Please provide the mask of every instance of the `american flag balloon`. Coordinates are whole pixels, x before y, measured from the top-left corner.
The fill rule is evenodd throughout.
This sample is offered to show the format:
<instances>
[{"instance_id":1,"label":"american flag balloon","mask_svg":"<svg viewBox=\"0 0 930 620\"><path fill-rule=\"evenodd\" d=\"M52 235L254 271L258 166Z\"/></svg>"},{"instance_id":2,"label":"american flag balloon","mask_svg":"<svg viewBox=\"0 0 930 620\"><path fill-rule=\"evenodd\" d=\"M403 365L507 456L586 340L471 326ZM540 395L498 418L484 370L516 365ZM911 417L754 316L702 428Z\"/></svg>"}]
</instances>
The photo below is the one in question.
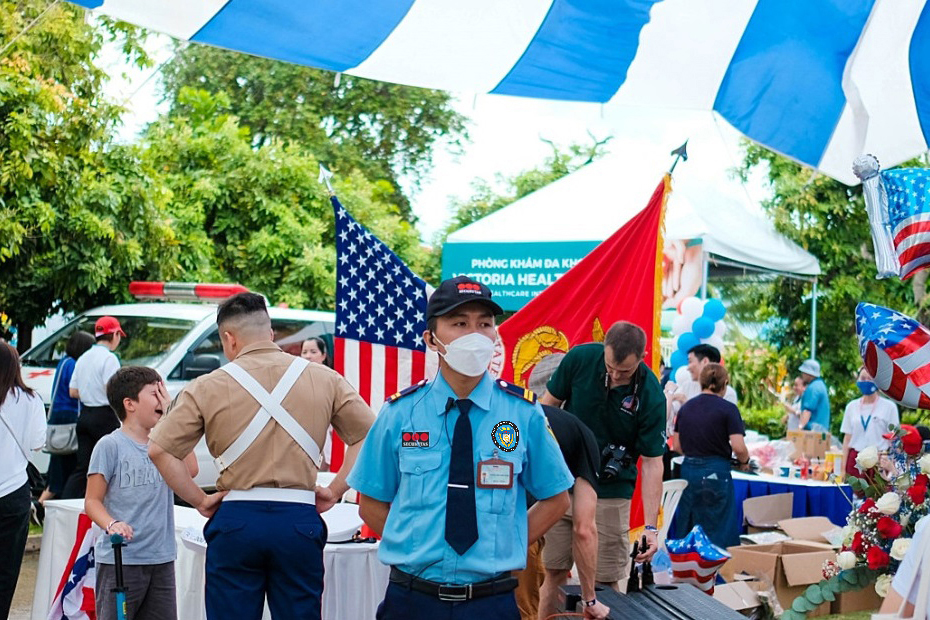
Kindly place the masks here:
<instances>
[{"instance_id":1,"label":"american flag balloon","mask_svg":"<svg viewBox=\"0 0 930 620\"><path fill-rule=\"evenodd\" d=\"M713 594L717 573L721 567L731 556L728 552L716 545L708 538L700 525L696 525L685 538L674 540L666 540L666 546L671 560L673 579L676 583L688 583L709 594Z\"/></svg>"},{"instance_id":2,"label":"american flag balloon","mask_svg":"<svg viewBox=\"0 0 930 620\"><path fill-rule=\"evenodd\" d=\"M930 331L915 320L896 311L869 303L859 303L856 310L856 325L859 342L859 349L866 368L873 377L878 389L890 398L903 406L911 408L930 409Z\"/></svg>"}]
</instances>

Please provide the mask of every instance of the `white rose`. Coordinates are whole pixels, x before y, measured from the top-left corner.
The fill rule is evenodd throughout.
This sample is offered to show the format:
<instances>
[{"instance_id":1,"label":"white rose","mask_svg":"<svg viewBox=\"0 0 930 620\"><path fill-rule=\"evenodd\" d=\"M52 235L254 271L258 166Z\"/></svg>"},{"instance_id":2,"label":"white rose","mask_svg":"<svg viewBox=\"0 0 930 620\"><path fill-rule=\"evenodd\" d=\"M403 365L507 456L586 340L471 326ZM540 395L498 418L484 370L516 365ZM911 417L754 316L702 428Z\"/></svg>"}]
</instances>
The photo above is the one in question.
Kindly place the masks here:
<instances>
[{"instance_id":1,"label":"white rose","mask_svg":"<svg viewBox=\"0 0 930 620\"><path fill-rule=\"evenodd\" d=\"M844 545L849 545L852 541L856 532L859 529L852 525L847 525L842 528L843 537L842 541Z\"/></svg>"},{"instance_id":2,"label":"white rose","mask_svg":"<svg viewBox=\"0 0 930 620\"><path fill-rule=\"evenodd\" d=\"M930 452L920 457L918 464L920 468L921 472L925 473L930 474Z\"/></svg>"},{"instance_id":3,"label":"white rose","mask_svg":"<svg viewBox=\"0 0 930 620\"><path fill-rule=\"evenodd\" d=\"M880 597L885 598L887 595L890 585L892 581L892 576L887 574L883 574L878 577L875 584L875 590Z\"/></svg>"},{"instance_id":4,"label":"white rose","mask_svg":"<svg viewBox=\"0 0 930 620\"><path fill-rule=\"evenodd\" d=\"M890 515L897 513L900 507L901 500L899 495L893 492L888 492L884 494L877 500L876 505L877 510L883 514Z\"/></svg>"},{"instance_id":5,"label":"white rose","mask_svg":"<svg viewBox=\"0 0 930 620\"><path fill-rule=\"evenodd\" d=\"M855 567L857 560L856 555L850 551L843 551L837 555L837 565L843 570L851 569Z\"/></svg>"},{"instance_id":6,"label":"white rose","mask_svg":"<svg viewBox=\"0 0 930 620\"><path fill-rule=\"evenodd\" d=\"M908 538L898 538L893 543L890 552L892 558L899 561L903 560L909 548L912 539Z\"/></svg>"},{"instance_id":7,"label":"white rose","mask_svg":"<svg viewBox=\"0 0 930 620\"><path fill-rule=\"evenodd\" d=\"M859 470L863 472L872 468L878 463L878 453L877 448L873 446L870 446L857 454L856 460L856 464Z\"/></svg>"}]
</instances>

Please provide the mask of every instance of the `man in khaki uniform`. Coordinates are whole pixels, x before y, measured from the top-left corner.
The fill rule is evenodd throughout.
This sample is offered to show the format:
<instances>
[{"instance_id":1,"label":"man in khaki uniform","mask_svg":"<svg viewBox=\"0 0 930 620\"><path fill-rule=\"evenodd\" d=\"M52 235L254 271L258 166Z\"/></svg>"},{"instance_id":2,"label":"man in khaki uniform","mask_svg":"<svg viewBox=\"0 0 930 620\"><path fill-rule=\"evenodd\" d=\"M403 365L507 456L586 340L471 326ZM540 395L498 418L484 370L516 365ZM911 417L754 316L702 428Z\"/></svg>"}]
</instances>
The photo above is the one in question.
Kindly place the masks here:
<instances>
[{"instance_id":1,"label":"man in khaki uniform","mask_svg":"<svg viewBox=\"0 0 930 620\"><path fill-rule=\"evenodd\" d=\"M345 478L352 467L375 415L343 377L330 369L284 353L272 340L273 332L263 297L243 292L224 302L218 309L217 322L225 354L231 363L192 382L178 397L175 405L151 433L149 454L171 489L210 520L203 530L208 543L206 561L206 609L208 619L261 619L265 594L273 617L320 618L323 583L323 551L327 532L319 513L328 510L348 488ZM203 435L220 471L217 493L206 495L193 481L182 461ZM348 445L343 466L328 488L315 486L322 444L330 423Z\"/></svg>"}]
</instances>

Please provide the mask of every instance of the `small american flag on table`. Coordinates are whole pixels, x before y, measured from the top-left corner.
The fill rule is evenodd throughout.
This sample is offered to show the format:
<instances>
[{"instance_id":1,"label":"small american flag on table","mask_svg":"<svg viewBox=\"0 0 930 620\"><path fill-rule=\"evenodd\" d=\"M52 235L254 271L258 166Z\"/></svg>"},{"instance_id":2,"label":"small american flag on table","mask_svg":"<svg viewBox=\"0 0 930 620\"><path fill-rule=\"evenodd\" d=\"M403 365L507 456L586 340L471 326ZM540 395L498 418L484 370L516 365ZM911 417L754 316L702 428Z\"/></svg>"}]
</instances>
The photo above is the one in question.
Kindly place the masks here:
<instances>
[{"instance_id":1,"label":"small american flag on table","mask_svg":"<svg viewBox=\"0 0 930 620\"><path fill-rule=\"evenodd\" d=\"M337 260L336 317L334 366L377 412L386 399L398 391L425 378L435 376L438 364L437 356L426 349L422 336L426 328L425 310L432 288L410 270L387 246L355 220L333 195L331 199L335 211Z\"/></svg>"}]
</instances>

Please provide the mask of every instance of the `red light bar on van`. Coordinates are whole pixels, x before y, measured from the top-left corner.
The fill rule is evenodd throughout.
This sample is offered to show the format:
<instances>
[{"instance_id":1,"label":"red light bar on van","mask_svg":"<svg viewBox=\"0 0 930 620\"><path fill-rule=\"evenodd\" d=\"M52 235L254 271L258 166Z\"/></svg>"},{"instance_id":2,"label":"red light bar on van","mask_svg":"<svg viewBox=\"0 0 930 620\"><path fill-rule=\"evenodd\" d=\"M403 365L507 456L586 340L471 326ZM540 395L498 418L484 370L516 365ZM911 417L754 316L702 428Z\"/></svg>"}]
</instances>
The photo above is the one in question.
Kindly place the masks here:
<instances>
[{"instance_id":1,"label":"red light bar on van","mask_svg":"<svg viewBox=\"0 0 930 620\"><path fill-rule=\"evenodd\" d=\"M197 283L173 282L151 282L135 281L130 283L129 288L130 293L139 300L192 301L222 301L240 292L248 292L247 287L237 284Z\"/></svg>"}]
</instances>

